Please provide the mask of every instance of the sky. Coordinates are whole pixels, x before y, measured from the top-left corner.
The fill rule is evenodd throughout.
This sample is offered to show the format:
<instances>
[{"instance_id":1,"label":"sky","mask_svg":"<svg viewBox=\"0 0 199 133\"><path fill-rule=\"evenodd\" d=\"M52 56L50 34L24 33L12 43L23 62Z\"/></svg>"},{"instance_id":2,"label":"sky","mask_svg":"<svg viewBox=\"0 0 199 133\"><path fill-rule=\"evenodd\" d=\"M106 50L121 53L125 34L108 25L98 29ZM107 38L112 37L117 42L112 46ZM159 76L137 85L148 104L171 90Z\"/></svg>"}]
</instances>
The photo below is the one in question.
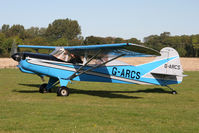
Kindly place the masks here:
<instances>
[{"instance_id":1,"label":"sky","mask_svg":"<svg viewBox=\"0 0 199 133\"><path fill-rule=\"evenodd\" d=\"M151 35L158 35L164 32L169 32L173 35L185 35L199 34L199 0L55 0L0 0L0 28L3 24L7 24L11 25L15 24L19 24L23 25L26 29L32 26L37 27L46 27L56 19L62 19L69 18L73 20L77 20L81 28L82 32L82 36L86 37L91 35L95 36L108 37L108 36L115 37L121 37L125 39L129 39L134 37L142 41L144 37Z\"/></svg>"}]
</instances>

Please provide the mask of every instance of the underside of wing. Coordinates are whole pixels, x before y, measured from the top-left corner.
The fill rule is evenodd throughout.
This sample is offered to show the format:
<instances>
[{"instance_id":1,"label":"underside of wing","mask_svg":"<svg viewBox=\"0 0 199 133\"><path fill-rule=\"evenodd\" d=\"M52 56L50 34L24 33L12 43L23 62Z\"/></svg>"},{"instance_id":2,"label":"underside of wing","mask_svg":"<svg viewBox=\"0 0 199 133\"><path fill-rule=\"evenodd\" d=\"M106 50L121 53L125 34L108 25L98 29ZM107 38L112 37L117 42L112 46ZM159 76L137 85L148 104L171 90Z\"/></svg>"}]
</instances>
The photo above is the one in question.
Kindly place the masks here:
<instances>
[{"instance_id":1,"label":"underside of wing","mask_svg":"<svg viewBox=\"0 0 199 133\"><path fill-rule=\"evenodd\" d=\"M24 45L20 45L17 47L24 48L43 49L64 49L68 52L75 55L81 56L85 56L85 54L88 56L92 56L96 54L96 52L100 52L97 57L100 58L106 56L113 56L122 54L125 57L135 57L152 56L156 56L161 54L157 51L153 49L146 47L142 45L135 44L129 43L120 43L118 44L106 44L94 45L76 46L42 46Z\"/></svg>"},{"instance_id":2,"label":"underside of wing","mask_svg":"<svg viewBox=\"0 0 199 133\"><path fill-rule=\"evenodd\" d=\"M99 57L110 56L108 57L114 56L121 55L122 53L123 57L138 57L155 56L160 55L160 53L159 52L155 50L141 45L129 43L122 43L120 44L109 44L99 45L81 46L73 48L64 47L64 49L66 49L72 53L77 54L82 56L86 54L85 53L89 56L92 56L96 54L96 52L101 51L99 55L97 56Z\"/></svg>"},{"instance_id":3,"label":"underside of wing","mask_svg":"<svg viewBox=\"0 0 199 133\"><path fill-rule=\"evenodd\" d=\"M113 55L115 55L126 54L122 57L142 57L157 56L161 54L157 51L153 49L146 47L142 45L134 44L129 44L129 45L122 48L113 50L110 54Z\"/></svg>"}]
</instances>

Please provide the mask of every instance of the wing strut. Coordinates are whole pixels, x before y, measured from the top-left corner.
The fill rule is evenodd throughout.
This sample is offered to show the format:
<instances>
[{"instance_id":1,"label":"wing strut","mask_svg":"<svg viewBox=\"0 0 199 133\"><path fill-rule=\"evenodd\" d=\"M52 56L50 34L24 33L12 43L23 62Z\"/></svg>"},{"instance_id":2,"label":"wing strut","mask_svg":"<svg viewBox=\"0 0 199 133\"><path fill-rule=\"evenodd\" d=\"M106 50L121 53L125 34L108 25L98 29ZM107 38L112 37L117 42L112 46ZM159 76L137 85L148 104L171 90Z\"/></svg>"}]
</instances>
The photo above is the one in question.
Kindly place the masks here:
<instances>
[{"instance_id":1,"label":"wing strut","mask_svg":"<svg viewBox=\"0 0 199 133\"><path fill-rule=\"evenodd\" d=\"M96 66L92 67L84 71L80 72L79 74L76 75L77 72L74 73L71 77L69 77L71 81L74 78L81 75L81 74L83 74L94 69L97 68L108 63L107 63L112 61L120 57L125 55L125 54L121 54L121 55L117 56L101 64L97 65ZM87 62L86 64L88 64ZM80 71L81 69L80 70L78 69ZM82 68L82 67L81 67ZM73 75L74 75L74 76ZM73 77L72 76L73 76Z\"/></svg>"},{"instance_id":2,"label":"wing strut","mask_svg":"<svg viewBox=\"0 0 199 133\"><path fill-rule=\"evenodd\" d=\"M83 67L85 67L88 63L92 61L93 59L94 58L100 54L102 50L101 49L93 56L83 65L72 75L68 78L68 79L72 80L75 76L76 78L76 74L81 71Z\"/></svg>"}]
</instances>

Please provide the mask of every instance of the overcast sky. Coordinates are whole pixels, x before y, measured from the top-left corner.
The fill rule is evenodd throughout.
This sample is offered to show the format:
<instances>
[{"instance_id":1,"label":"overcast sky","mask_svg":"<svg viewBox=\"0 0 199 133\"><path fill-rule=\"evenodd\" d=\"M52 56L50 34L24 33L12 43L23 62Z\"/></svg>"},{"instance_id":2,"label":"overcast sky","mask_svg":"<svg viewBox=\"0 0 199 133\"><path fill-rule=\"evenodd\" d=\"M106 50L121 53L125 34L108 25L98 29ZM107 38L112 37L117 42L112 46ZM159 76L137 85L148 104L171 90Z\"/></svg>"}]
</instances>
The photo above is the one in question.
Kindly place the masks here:
<instances>
[{"instance_id":1,"label":"overcast sky","mask_svg":"<svg viewBox=\"0 0 199 133\"><path fill-rule=\"evenodd\" d=\"M0 0L0 27L4 24L21 24L25 26L25 28L29 28L32 26L42 27L46 27L56 19L61 19L70 18L78 21L80 25L82 30L82 34L84 37L92 35L105 37L109 36L116 37L121 37L127 39L135 37L141 40L145 37L154 34L160 35L159 34L166 31L171 32L172 35L180 35L185 34L189 35L194 34L199 34L199 0L31 0Z\"/></svg>"}]
</instances>

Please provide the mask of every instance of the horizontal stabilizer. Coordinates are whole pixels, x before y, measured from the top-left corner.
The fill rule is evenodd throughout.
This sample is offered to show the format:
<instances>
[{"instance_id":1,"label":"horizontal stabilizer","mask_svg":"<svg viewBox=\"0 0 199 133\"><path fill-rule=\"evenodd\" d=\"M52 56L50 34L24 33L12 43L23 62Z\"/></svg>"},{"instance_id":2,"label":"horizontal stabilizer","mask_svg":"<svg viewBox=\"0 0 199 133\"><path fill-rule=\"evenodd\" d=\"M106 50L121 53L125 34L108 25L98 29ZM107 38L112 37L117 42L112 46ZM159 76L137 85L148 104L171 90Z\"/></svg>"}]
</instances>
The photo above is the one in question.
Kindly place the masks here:
<instances>
[{"instance_id":1,"label":"horizontal stabilizer","mask_svg":"<svg viewBox=\"0 0 199 133\"><path fill-rule=\"evenodd\" d=\"M172 76L176 76L185 77L189 75L179 74L180 75L173 74L169 74L161 73L157 73L151 72L151 74L164 75Z\"/></svg>"}]
</instances>

